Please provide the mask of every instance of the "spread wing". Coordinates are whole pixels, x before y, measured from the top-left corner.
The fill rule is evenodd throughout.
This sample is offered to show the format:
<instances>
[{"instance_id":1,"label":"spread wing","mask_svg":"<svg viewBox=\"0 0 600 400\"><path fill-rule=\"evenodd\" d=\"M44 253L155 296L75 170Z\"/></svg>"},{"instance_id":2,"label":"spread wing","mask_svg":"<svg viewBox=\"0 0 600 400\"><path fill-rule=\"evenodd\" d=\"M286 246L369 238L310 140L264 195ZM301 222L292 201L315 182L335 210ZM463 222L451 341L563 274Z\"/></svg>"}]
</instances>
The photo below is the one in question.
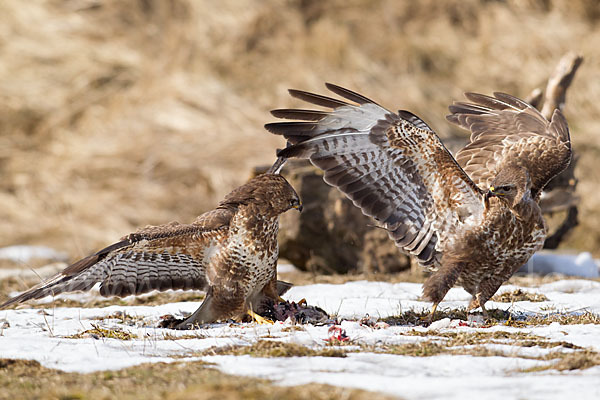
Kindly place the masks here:
<instances>
[{"instance_id":1,"label":"spread wing","mask_svg":"<svg viewBox=\"0 0 600 400\"><path fill-rule=\"evenodd\" d=\"M193 224L170 223L166 225L146 227L123 238L118 242L74 263L57 275L0 305L0 308L13 304L66 292L90 290L96 283L100 283L100 293L104 296L124 296L148 292L153 290L184 289L205 289L207 282L204 262L219 245L220 238L226 233L233 212L228 209L217 209L201 215Z\"/></svg>"},{"instance_id":2,"label":"spread wing","mask_svg":"<svg viewBox=\"0 0 600 400\"><path fill-rule=\"evenodd\" d=\"M380 223L403 251L416 255L422 265L434 265L441 256L440 242L451 241L453 232L468 220L470 224L482 214L481 192L458 165L437 136L423 121L408 111L390 112L364 96L332 84L326 84L328 89L354 103L296 90L290 90L291 95L307 102L332 109L327 111L287 109L271 111L273 115L280 118L302 120L298 122L282 122L267 124L266 129L273 133L283 135L291 145L277 154L282 157L306 158L324 171L324 180L344 193L365 214L372 217Z\"/></svg>"},{"instance_id":3,"label":"spread wing","mask_svg":"<svg viewBox=\"0 0 600 400\"><path fill-rule=\"evenodd\" d=\"M571 146L567 123L561 112L557 109L549 122L542 114L529 104L513 96L502 93L494 93L494 97L471 93L464 94L472 103L457 102L449 107L451 114L446 118L451 122L471 131L470 143L457 153L456 158L465 171L480 188L487 189L495 176L507 163L516 163L526 168L529 172L532 183L532 197L537 197L548 181L568 166L571 158Z\"/></svg>"}]
</instances>

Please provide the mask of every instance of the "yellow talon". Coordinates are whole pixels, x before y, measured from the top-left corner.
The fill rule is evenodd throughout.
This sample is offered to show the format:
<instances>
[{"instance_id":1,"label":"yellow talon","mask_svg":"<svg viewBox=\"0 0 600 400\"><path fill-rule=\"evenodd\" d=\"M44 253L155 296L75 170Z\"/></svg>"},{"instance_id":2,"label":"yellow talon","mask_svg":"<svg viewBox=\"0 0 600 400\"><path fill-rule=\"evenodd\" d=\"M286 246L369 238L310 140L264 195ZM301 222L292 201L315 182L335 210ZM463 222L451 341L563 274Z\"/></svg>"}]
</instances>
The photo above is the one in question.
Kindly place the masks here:
<instances>
[{"instance_id":1,"label":"yellow talon","mask_svg":"<svg viewBox=\"0 0 600 400\"><path fill-rule=\"evenodd\" d=\"M249 315L259 324L274 324L274 322L261 316L257 314L251 310L248 310L247 313Z\"/></svg>"},{"instance_id":2,"label":"yellow talon","mask_svg":"<svg viewBox=\"0 0 600 400\"><path fill-rule=\"evenodd\" d=\"M421 317L421 320L426 321L427 324L429 325L433 322L434 318L435 310L436 312L439 303L434 303L431 310L430 314L426 317Z\"/></svg>"}]
</instances>

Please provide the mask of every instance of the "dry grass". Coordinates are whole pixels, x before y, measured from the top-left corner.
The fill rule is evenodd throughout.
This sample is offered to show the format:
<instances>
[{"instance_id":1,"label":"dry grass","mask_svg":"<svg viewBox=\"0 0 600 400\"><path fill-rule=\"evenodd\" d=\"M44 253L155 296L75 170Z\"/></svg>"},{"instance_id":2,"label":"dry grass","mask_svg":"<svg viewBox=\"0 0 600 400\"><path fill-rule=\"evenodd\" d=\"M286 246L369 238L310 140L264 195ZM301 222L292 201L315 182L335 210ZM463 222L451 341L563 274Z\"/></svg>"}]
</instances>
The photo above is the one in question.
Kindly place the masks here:
<instances>
[{"instance_id":1,"label":"dry grass","mask_svg":"<svg viewBox=\"0 0 600 400\"><path fill-rule=\"evenodd\" d=\"M548 325L556 322L562 325L600 324L600 316L588 311L581 312L559 313L540 314L517 319L517 320L510 319L505 322L506 326L521 327L543 325Z\"/></svg>"},{"instance_id":2,"label":"dry grass","mask_svg":"<svg viewBox=\"0 0 600 400\"><path fill-rule=\"evenodd\" d=\"M600 31L598 6L591 0L538 0L495 2L476 0L400 2L388 0L317 1L235 0L212 2L141 0L92 2L85 0L30 2L7 0L0 5L0 42L4 51L0 64L0 205L0 245L28 243L52 246L67 253L76 260L141 226L176 220L184 222L213 206L222 195L247 178L252 165L270 163L283 141L265 132L261 126L271 119L267 109L294 105L284 90L290 86L320 91L323 81L334 81L361 91L389 107L413 109L445 137L459 132L444 121L447 105L468 89L487 93L500 90L524 96L546 79L559 59L568 49L584 54L585 60L569 93L566 111L580 159L581 226L564 246L594 251L598 257L600 197L594 195L600 179L594 168L600 155L599 127L600 81L594 77L600 63L597 53Z\"/></svg>"},{"instance_id":3,"label":"dry grass","mask_svg":"<svg viewBox=\"0 0 600 400\"><path fill-rule=\"evenodd\" d=\"M508 303L512 303L516 301L542 302L549 300L544 294L527 292L520 289L517 289L511 292L505 292L501 294L497 294L492 297L491 301Z\"/></svg>"},{"instance_id":4,"label":"dry grass","mask_svg":"<svg viewBox=\"0 0 600 400\"><path fill-rule=\"evenodd\" d=\"M513 357L553 362L521 371L522 372L534 372L552 369L565 370L586 369L600 364L600 355L593 350L585 349L568 342L560 341L550 341L542 337L523 332L512 332L500 331L488 332L484 331L468 332L446 332L442 333L426 331L410 331L409 335L428 337L429 339L421 342L396 345L387 345L369 348L369 351L415 357L429 357L443 354L458 355L467 355L479 357ZM503 350L489 345L512 345L516 350L520 347L536 347L546 349L554 349L550 352L536 356L519 354L517 351Z\"/></svg>"},{"instance_id":5,"label":"dry grass","mask_svg":"<svg viewBox=\"0 0 600 400\"><path fill-rule=\"evenodd\" d=\"M96 339L106 338L108 339L131 340L137 338L137 335L127 332L117 328L110 329L101 327L96 324L91 324L93 328L66 337L64 338L73 339L87 338L90 337Z\"/></svg>"},{"instance_id":6,"label":"dry grass","mask_svg":"<svg viewBox=\"0 0 600 400\"><path fill-rule=\"evenodd\" d=\"M521 327L547 325L556 322L562 325L600 324L600 316L594 313L588 311L574 312L558 312L534 314L530 313L514 313L499 309L487 309L488 317L486 321L486 326L491 326L500 324L513 327ZM384 318L381 320L391 325L428 326L429 310L423 310L419 311L409 310L397 315ZM435 316L435 320L440 320L444 318L455 319L466 321L468 320L468 315L465 308L458 308L456 309L437 309Z\"/></svg>"},{"instance_id":7,"label":"dry grass","mask_svg":"<svg viewBox=\"0 0 600 400\"><path fill-rule=\"evenodd\" d=\"M554 352L550 353L544 357L540 357L539 359L548 360L553 362L543 365L533 367L521 370L520 372L537 372L551 370L563 371L582 370L600 365L600 353L588 349L569 353L559 352Z\"/></svg>"},{"instance_id":8,"label":"dry grass","mask_svg":"<svg viewBox=\"0 0 600 400\"><path fill-rule=\"evenodd\" d=\"M316 356L327 357L346 357L346 351L332 347L311 348L295 343L289 343L277 341L265 340L261 340L249 346L233 346L217 347L209 349L203 352L202 355L249 355L255 357L263 357L267 358L278 357L312 357Z\"/></svg>"},{"instance_id":9,"label":"dry grass","mask_svg":"<svg viewBox=\"0 0 600 400\"><path fill-rule=\"evenodd\" d=\"M117 371L107 371L88 374L66 373L45 368L35 361L0 359L0 399L30 398L43 399L107 399L111 398L128 399L187 399L191 398L228 400L233 399L333 399L345 398L350 400L385 399L390 397L359 390L340 388L318 384L284 387L275 386L265 380L226 375L210 368L207 364L200 362L193 362L145 364Z\"/></svg>"}]
</instances>

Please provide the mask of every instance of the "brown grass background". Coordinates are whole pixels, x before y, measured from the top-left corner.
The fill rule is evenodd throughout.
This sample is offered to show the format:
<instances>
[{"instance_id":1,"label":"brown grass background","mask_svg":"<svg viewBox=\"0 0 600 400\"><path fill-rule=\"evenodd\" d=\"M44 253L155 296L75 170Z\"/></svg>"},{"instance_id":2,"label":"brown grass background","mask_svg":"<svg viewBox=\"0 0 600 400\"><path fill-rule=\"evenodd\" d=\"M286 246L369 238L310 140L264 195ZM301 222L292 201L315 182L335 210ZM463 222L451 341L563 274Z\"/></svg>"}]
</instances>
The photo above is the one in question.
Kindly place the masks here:
<instances>
[{"instance_id":1,"label":"brown grass background","mask_svg":"<svg viewBox=\"0 0 600 400\"><path fill-rule=\"evenodd\" d=\"M569 92L566 109L575 148L582 157L578 166L581 224L563 247L600 253L599 175L600 33L600 6L596 0L432 0L416 1L360 0L225 0L219 1L167 0L5 0L0 3L0 245L41 244L65 251L75 259L103 246L141 226L177 220L187 222L214 205L226 193L248 178L253 165L271 163L283 140L265 132L261 125L272 120L268 109L298 105L287 96L287 87L321 91L326 80L355 89L392 109L408 108L422 117L444 137L459 133L444 120L448 105L465 91L489 92L498 90L524 97L534 88L543 85L562 55L572 50L586 57Z\"/></svg>"}]
</instances>

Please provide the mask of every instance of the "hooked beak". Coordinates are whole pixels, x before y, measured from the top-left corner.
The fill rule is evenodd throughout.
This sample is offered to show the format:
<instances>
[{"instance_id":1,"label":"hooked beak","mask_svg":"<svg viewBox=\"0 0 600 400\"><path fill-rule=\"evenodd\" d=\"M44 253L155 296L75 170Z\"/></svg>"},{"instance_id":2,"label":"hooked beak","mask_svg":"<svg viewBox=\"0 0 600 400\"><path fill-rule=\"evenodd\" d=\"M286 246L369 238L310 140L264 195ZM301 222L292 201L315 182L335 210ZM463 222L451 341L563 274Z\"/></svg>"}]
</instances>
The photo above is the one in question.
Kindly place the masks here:
<instances>
[{"instance_id":1,"label":"hooked beak","mask_svg":"<svg viewBox=\"0 0 600 400\"><path fill-rule=\"evenodd\" d=\"M292 208L296 209L300 212L302 212L303 208L303 206L301 202L299 202L292 207Z\"/></svg>"},{"instance_id":2,"label":"hooked beak","mask_svg":"<svg viewBox=\"0 0 600 400\"><path fill-rule=\"evenodd\" d=\"M491 186L487 192L485 193L484 198L486 202L490 199L489 198L496 196L495 190L494 186Z\"/></svg>"}]
</instances>

